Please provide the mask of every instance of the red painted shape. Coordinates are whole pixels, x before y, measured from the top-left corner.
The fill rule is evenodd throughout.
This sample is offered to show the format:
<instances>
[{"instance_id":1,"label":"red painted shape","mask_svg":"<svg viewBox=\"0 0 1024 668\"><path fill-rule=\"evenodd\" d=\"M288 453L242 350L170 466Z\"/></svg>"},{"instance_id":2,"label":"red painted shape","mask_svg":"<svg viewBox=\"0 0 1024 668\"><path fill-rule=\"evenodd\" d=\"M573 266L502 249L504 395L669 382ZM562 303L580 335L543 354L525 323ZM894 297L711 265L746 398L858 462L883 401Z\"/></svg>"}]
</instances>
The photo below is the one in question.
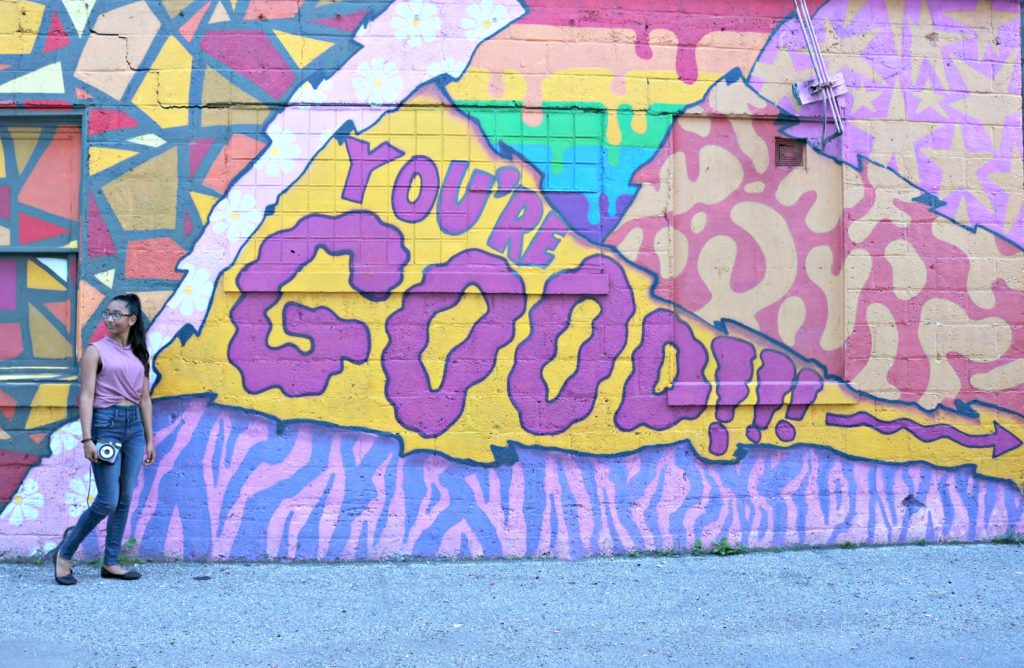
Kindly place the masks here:
<instances>
[{"instance_id":1,"label":"red painted shape","mask_svg":"<svg viewBox=\"0 0 1024 668\"><path fill-rule=\"evenodd\" d=\"M11 104L16 106L28 108L40 108L66 110L72 109L72 105L69 101L50 99L39 99L37 100L27 100L20 104L12 102Z\"/></svg>"},{"instance_id":2,"label":"red painted shape","mask_svg":"<svg viewBox=\"0 0 1024 668\"><path fill-rule=\"evenodd\" d=\"M94 196L90 194L88 209L88 253L90 257L97 257L108 256L116 254L116 248Z\"/></svg>"},{"instance_id":3,"label":"red painted shape","mask_svg":"<svg viewBox=\"0 0 1024 668\"><path fill-rule=\"evenodd\" d=\"M32 454L15 452L8 450L0 450L0 504L6 504L13 498L26 474L31 467L39 463L40 457Z\"/></svg>"},{"instance_id":4,"label":"red painted shape","mask_svg":"<svg viewBox=\"0 0 1024 668\"><path fill-rule=\"evenodd\" d=\"M19 242L25 244L34 243L61 236L69 236L69 231L67 229L27 214L23 213L19 215Z\"/></svg>"},{"instance_id":5,"label":"red painted shape","mask_svg":"<svg viewBox=\"0 0 1024 668\"><path fill-rule=\"evenodd\" d=\"M63 324L66 330L70 330L70 301L61 301L63 302L47 303L45 304L46 308Z\"/></svg>"},{"instance_id":6,"label":"red painted shape","mask_svg":"<svg viewBox=\"0 0 1024 668\"><path fill-rule=\"evenodd\" d=\"M244 19L247 20L280 19L292 18L297 14L300 8L300 0L250 0Z\"/></svg>"},{"instance_id":7,"label":"red painted shape","mask_svg":"<svg viewBox=\"0 0 1024 668\"><path fill-rule=\"evenodd\" d=\"M70 41L59 17L58 13L55 10L52 14L52 18L49 32L45 41L43 51L45 53L50 53L70 45Z\"/></svg>"},{"instance_id":8,"label":"red painted shape","mask_svg":"<svg viewBox=\"0 0 1024 668\"><path fill-rule=\"evenodd\" d=\"M215 160L203 182L204 186L222 193L226 191L228 185L240 171L246 167L259 153L264 146L264 142L242 134L234 134Z\"/></svg>"},{"instance_id":9,"label":"red painted shape","mask_svg":"<svg viewBox=\"0 0 1024 668\"><path fill-rule=\"evenodd\" d=\"M201 40L201 49L258 86L275 98L280 98L290 89L296 78L289 64L263 32L252 30L220 30L207 32Z\"/></svg>"},{"instance_id":10,"label":"red painted shape","mask_svg":"<svg viewBox=\"0 0 1024 668\"><path fill-rule=\"evenodd\" d=\"M79 186L81 175L81 140L79 127L63 126L57 129L54 136L27 178L18 195L19 202L71 221L77 221L79 216ZM43 223L39 238L47 238L58 235L67 235L69 231L50 232L48 227L49 223ZM26 238L22 236L21 241L28 244Z\"/></svg>"},{"instance_id":11,"label":"red painted shape","mask_svg":"<svg viewBox=\"0 0 1024 668\"><path fill-rule=\"evenodd\" d=\"M331 18L318 21L315 23L331 28L350 33L355 32L365 18L368 12L364 11L360 11L349 14L337 14Z\"/></svg>"},{"instance_id":12,"label":"red painted shape","mask_svg":"<svg viewBox=\"0 0 1024 668\"><path fill-rule=\"evenodd\" d=\"M89 338L89 344L94 343L98 341L108 335L108 331L102 322L97 324Z\"/></svg>"},{"instance_id":13,"label":"red painted shape","mask_svg":"<svg viewBox=\"0 0 1024 668\"><path fill-rule=\"evenodd\" d=\"M175 269L177 263L185 253L184 249L171 239L164 237L136 240L128 242L125 272L126 279L157 279L180 280L184 275Z\"/></svg>"},{"instance_id":14,"label":"red painted shape","mask_svg":"<svg viewBox=\"0 0 1024 668\"><path fill-rule=\"evenodd\" d=\"M183 223L183 232L186 237L191 236L193 229L193 225L190 213L186 212L185 217Z\"/></svg>"},{"instance_id":15,"label":"red painted shape","mask_svg":"<svg viewBox=\"0 0 1024 668\"><path fill-rule=\"evenodd\" d=\"M10 186L0 186L0 219L5 221L10 220L11 212L11 191Z\"/></svg>"},{"instance_id":16,"label":"red painted shape","mask_svg":"<svg viewBox=\"0 0 1024 668\"><path fill-rule=\"evenodd\" d=\"M93 99L91 95L82 88L76 88L75 92L77 98L82 100Z\"/></svg>"},{"instance_id":17,"label":"red painted shape","mask_svg":"<svg viewBox=\"0 0 1024 668\"><path fill-rule=\"evenodd\" d=\"M189 145L189 162L191 175L195 176L198 169L214 141L214 138L205 138L192 141Z\"/></svg>"},{"instance_id":18,"label":"red painted shape","mask_svg":"<svg viewBox=\"0 0 1024 668\"><path fill-rule=\"evenodd\" d=\"M191 42L199 26L209 7L209 3L206 3L187 21L180 27L179 32L186 41Z\"/></svg>"},{"instance_id":19,"label":"red painted shape","mask_svg":"<svg viewBox=\"0 0 1024 668\"><path fill-rule=\"evenodd\" d=\"M138 122L128 114L123 111L115 109L94 109L90 112L89 119L89 135L91 136L122 129L133 128L138 126Z\"/></svg>"},{"instance_id":20,"label":"red painted shape","mask_svg":"<svg viewBox=\"0 0 1024 668\"><path fill-rule=\"evenodd\" d=\"M0 325L0 359L13 359L19 356L23 351L23 346L21 330L21 326L16 323L4 323ZM5 395L0 395L0 410L6 406L3 402ZM13 419L12 415L8 415L8 419ZM13 415L13 406L11 409Z\"/></svg>"},{"instance_id":21,"label":"red painted shape","mask_svg":"<svg viewBox=\"0 0 1024 668\"><path fill-rule=\"evenodd\" d=\"M7 417L8 420L13 420L17 403L13 397L2 390L0 390L0 413Z\"/></svg>"}]
</instances>

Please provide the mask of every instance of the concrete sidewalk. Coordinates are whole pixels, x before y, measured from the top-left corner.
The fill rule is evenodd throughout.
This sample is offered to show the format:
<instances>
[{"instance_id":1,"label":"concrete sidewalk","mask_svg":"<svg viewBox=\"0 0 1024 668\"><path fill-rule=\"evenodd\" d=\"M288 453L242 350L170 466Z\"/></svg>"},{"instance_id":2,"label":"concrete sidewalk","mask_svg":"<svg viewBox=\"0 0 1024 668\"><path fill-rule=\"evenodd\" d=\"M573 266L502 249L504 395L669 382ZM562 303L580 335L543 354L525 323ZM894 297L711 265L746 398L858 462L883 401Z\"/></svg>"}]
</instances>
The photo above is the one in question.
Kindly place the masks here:
<instances>
[{"instance_id":1,"label":"concrete sidewalk","mask_svg":"<svg viewBox=\"0 0 1024 668\"><path fill-rule=\"evenodd\" d=\"M50 566L0 564L0 613L5 621L0 650L0 666L663 666L859 665L888 666L1024 665L1024 606L1024 546L989 544L754 553L728 557L696 556L593 559L575 562L545 561L399 562L340 564L151 563L142 565L144 579L134 582L99 580L96 566L77 564L78 586L55 586Z\"/></svg>"}]
</instances>

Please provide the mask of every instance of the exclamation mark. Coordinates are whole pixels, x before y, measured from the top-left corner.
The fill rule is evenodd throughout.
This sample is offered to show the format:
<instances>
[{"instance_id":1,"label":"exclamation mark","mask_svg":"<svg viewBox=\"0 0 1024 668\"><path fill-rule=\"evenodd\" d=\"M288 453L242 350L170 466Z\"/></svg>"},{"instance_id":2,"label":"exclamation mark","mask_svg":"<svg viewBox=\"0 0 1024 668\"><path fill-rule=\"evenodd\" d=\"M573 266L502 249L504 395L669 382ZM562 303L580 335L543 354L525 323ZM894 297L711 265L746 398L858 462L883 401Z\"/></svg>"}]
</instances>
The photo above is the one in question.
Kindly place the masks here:
<instances>
[{"instance_id":1,"label":"exclamation mark","mask_svg":"<svg viewBox=\"0 0 1024 668\"><path fill-rule=\"evenodd\" d=\"M746 431L748 439L754 443L760 443L762 431L768 427L774 414L782 405L785 397L792 387L795 370L793 363L788 357L776 351L770 350L764 350L761 355L762 365L758 372L758 381L757 388L758 396L757 403L754 408L754 422Z\"/></svg>"},{"instance_id":2,"label":"exclamation mark","mask_svg":"<svg viewBox=\"0 0 1024 668\"><path fill-rule=\"evenodd\" d=\"M712 343L712 353L717 362L715 377L718 395L715 416L717 421L709 425L709 449L712 454L720 456L727 452L729 444L729 434L724 424L733 421L736 406L740 405L749 393L748 385L753 376L753 364L756 354L754 347L748 342L724 336L715 339Z\"/></svg>"}]
</instances>

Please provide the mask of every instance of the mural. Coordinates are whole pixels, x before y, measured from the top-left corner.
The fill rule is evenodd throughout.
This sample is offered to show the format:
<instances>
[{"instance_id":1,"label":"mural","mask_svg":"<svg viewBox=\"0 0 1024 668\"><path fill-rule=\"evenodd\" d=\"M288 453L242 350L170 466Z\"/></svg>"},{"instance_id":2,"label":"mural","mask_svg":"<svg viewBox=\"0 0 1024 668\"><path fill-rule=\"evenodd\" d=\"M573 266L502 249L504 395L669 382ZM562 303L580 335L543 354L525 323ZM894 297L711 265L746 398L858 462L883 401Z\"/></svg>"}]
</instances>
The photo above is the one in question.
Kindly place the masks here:
<instances>
[{"instance_id":1,"label":"mural","mask_svg":"<svg viewBox=\"0 0 1024 668\"><path fill-rule=\"evenodd\" d=\"M646 2L641 12L608 1L569 7L526 0L397 0L393 3L139 0L96 4L5 2L0 19L16 35L0 58L0 94L10 108L0 198L12 253L0 256L0 323L19 335L1 336L0 447L0 554L28 555L46 550L95 493L79 449L71 358L97 331L103 294L138 291L151 318L158 465L144 471L128 529L142 555L194 558L378 558L392 556L579 556L659 549L685 550L722 539L752 547L986 539L1024 529L1024 182L1019 3L942 0L913 4L835 0L813 3L814 27L832 73L842 77L846 133L823 145L821 103L799 104L792 87L814 77L791 2L745 3L746 16L717 16L717 3ZM81 169L85 183L72 205L30 195L74 181ZM72 254L31 250L46 229ZM41 375L42 359L63 359L64 368ZM13 139L36 127L32 149ZM65 172L36 167L49 155Z\"/></svg>"}]
</instances>

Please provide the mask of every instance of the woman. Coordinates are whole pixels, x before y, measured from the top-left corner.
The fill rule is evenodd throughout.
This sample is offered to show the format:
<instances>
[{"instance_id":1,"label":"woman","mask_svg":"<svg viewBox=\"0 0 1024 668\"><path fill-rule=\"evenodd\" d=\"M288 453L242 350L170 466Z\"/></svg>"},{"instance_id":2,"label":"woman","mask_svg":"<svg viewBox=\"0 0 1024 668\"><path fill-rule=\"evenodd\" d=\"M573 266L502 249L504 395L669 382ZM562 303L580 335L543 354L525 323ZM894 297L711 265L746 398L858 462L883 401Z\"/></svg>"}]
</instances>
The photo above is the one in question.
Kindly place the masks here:
<instances>
[{"instance_id":1,"label":"woman","mask_svg":"<svg viewBox=\"0 0 1024 668\"><path fill-rule=\"evenodd\" d=\"M134 486L142 464L152 464L155 459L152 431L152 413L149 389L149 357L140 300L134 293L113 297L100 316L109 334L87 348L81 361L81 389L79 400L84 455L91 463L97 490L95 501L79 518L77 524L67 529L53 556L55 581L63 586L77 583L72 571L72 558L81 543L103 519L107 517L105 549L100 574L104 578L135 580L142 576L137 570L125 570L118 562ZM112 464L99 460L96 443L103 439L118 441L123 445Z\"/></svg>"}]
</instances>

